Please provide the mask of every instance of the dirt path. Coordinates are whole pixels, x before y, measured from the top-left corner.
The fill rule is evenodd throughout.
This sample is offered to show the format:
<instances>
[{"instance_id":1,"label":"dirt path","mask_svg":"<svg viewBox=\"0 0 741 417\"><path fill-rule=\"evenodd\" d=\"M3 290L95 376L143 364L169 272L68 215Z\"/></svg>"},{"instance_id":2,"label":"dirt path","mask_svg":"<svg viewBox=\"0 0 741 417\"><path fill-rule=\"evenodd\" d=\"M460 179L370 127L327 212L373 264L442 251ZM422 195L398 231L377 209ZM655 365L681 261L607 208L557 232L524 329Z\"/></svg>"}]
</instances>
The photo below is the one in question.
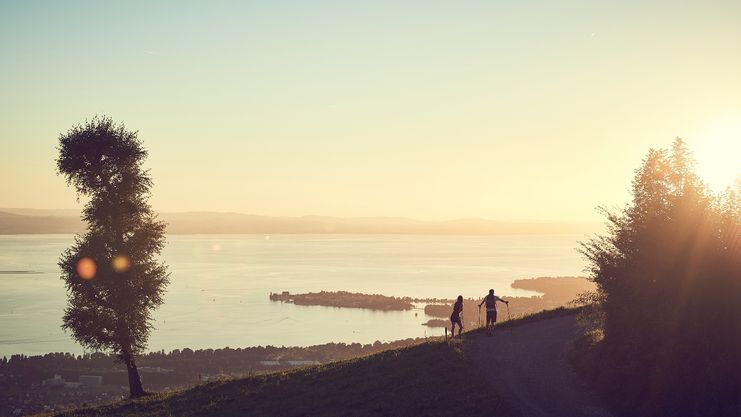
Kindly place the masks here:
<instances>
[{"instance_id":1,"label":"dirt path","mask_svg":"<svg viewBox=\"0 0 741 417\"><path fill-rule=\"evenodd\" d=\"M484 376L496 391L510 400L513 406L520 410L524 417L566 416L573 417L608 417L613 415L598 405L596 398L590 390L577 376L568 363L567 352L578 334L575 314L523 324L507 329L498 329L491 338L484 335L470 335L467 341L474 361Z\"/></svg>"}]
</instances>

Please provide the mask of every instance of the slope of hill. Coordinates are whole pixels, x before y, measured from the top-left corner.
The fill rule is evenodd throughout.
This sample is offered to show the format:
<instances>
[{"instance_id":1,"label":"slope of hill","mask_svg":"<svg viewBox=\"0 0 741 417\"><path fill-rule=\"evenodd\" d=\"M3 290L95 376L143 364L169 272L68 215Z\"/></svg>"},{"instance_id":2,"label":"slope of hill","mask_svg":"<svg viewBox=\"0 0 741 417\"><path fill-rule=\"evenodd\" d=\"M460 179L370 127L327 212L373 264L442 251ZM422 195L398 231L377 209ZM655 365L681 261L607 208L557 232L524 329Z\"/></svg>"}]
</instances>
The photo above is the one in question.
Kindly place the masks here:
<instances>
[{"instance_id":1,"label":"slope of hill","mask_svg":"<svg viewBox=\"0 0 741 417\"><path fill-rule=\"evenodd\" d=\"M578 326L576 314L558 314L558 310L553 310L534 322L497 333L492 337L479 336L469 339L467 352L483 373L487 381L516 409L525 417L567 416L572 417L612 417L616 415L602 405L596 392L587 385L585 380L575 372L571 364L573 343L581 337L582 333ZM568 309L561 312L568 313Z\"/></svg>"},{"instance_id":2,"label":"slope of hill","mask_svg":"<svg viewBox=\"0 0 741 417\"><path fill-rule=\"evenodd\" d=\"M518 416L485 383L462 350L460 342L449 345L436 340L408 348L387 351L367 357L299 370L205 384L186 391L156 394L146 398L112 405L66 412L57 416L79 416L275 416L448 416L455 415L478 416Z\"/></svg>"},{"instance_id":3,"label":"slope of hill","mask_svg":"<svg viewBox=\"0 0 741 417\"><path fill-rule=\"evenodd\" d=\"M594 225L586 224L523 222L503 222L481 219L463 219L447 221L423 221L411 219L387 217L343 218L320 216L286 217L266 216L235 213L200 212L187 212L183 213L161 213L160 217L168 224L168 234L266 234L297 233L320 234L326 233L349 234L460 234L486 235L507 234L549 234L590 233L597 229ZM0 234L76 233L82 231L84 227L78 216L70 210L0 209Z\"/></svg>"},{"instance_id":4,"label":"slope of hill","mask_svg":"<svg viewBox=\"0 0 741 417\"><path fill-rule=\"evenodd\" d=\"M260 415L283 416L408 416L511 416L542 417L552 415L608 417L614 415L602 407L592 391L573 371L567 357L573 344L580 334L576 329L576 309L559 308L508 322L496 328L494 337L486 337L481 329L464 334L463 339L454 339L448 344L440 340L427 342L411 347L387 351L366 357L292 371L210 383L179 392L155 394L146 398L93 408L75 410L55 415L59 417L117 416L122 417L165 416L243 416Z\"/></svg>"}]
</instances>

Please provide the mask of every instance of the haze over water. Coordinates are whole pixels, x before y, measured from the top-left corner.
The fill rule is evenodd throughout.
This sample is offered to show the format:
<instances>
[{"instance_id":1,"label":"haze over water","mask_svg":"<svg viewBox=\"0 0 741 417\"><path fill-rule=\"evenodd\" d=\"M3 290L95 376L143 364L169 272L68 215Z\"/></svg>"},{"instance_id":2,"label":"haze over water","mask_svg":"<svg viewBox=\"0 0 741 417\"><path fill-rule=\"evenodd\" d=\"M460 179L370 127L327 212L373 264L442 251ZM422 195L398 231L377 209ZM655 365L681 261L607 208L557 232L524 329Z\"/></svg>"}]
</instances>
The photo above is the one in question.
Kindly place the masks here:
<instances>
[{"instance_id":1,"label":"haze over water","mask_svg":"<svg viewBox=\"0 0 741 417\"><path fill-rule=\"evenodd\" d=\"M150 337L149 350L163 349L240 347L263 345L303 346L330 342L367 343L441 334L441 330L420 325L429 319L422 310L390 312L286 304L268 301L269 292L348 291L398 296L452 298L460 294L466 297L482 297L491 286L501 295L534 295L508 286L515 279L543 276L580 276L585 265L575 249L582 235L426 236L402 235L170 235L162 257L169 264L172 275L163 306L155 314L155 329ZM83 352L60 327L66 296L56 263L61 252L73 242L72 235L20 235L0 237L0 355L20 353L31 355L56 351Z\"/></svg>"}]
</instances>

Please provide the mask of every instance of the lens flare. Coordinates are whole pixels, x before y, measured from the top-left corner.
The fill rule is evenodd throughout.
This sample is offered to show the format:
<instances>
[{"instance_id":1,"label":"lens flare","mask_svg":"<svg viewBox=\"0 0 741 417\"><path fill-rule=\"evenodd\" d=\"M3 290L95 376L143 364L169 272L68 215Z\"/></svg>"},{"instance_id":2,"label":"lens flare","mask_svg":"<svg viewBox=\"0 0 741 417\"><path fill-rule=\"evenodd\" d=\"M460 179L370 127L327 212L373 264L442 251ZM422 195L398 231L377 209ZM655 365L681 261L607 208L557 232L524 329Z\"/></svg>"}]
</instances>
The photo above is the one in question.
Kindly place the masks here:
<instances>
[{"instance_id":1,"label":"lens flare","mask_svg":"<svg viewBox=\"0 0 741 417\"><path fill-rule=\"evenodd\" d=\"M119 255L114 257L112 261L112 266L115 271L121 273L126 271L130 268L131 264L129 257L125 255Z\"/></svg>"},{"instance_id":2,"label":"lens flare","mask_svg":"<svg viewBox=\"0 0 741 417\"><path fill-rule=\"evenodd\" d=\"M82 279L86 280L90 280L94 278L96 274L97 270L97 266L94 260L88 257L83 257L77 262L76 269L77 273Z\"/></svg>"},{"instance_id":3,"label":"lens flare","mask_svg":"<svg viewBox=\"0 0 741 417\"><path fill-rule=\"evenodd\" d=\"M738 156L741 152L741 124L735 118L725 123L720 123L697 138L695 154L697 162L697 171L703 181L715 192L721 192L727 187L733 187L736 179L741 177L741 167Z\"/></svg>"}]
</instances>

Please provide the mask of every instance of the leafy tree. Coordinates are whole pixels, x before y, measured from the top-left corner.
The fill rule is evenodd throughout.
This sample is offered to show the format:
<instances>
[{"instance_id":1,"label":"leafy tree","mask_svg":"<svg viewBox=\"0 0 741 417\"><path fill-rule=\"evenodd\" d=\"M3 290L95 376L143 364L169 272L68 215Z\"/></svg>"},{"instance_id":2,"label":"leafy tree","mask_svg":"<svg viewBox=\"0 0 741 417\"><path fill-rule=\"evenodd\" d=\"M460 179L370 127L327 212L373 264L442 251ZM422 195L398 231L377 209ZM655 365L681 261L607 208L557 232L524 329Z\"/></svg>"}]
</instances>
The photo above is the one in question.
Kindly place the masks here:
<instances>
[{"instance_id":1,"label":"leafy tree","mask_svg":"<svg viewBox=\"0 0 741 417\"><path fill-rule=\"evenodd\" d=\"M76 190L78 197L89 199L83 210L83 219L87 224L87 231L82 235L76 236L74 244L62 254L59 264L69 297L63 320L63 328L70 330L77 341L88 349L114 352L127 367L131 397L145 395L137 369L135 359L144 349L152 327L151 314L163 301L163 295L170 278L165 265L156 260L164 244L165 224L158 220L148 203L152 181L147 171L143 170L142 164L147 154L135 132L128 131L123 124L115 124L109 117L95 117L90 121L73 127L59 138L57 169Z\"/></svg>"},{"instance_id":2,"label":"leafy tree","mask_svg":"<svg viewBox=\"0 0 741 417\"><path fill-rule=\"evenodd\" d=\"M593 298L600 306L604 338L600 344L601 363L605 365L601 377L613 400L643 415L722 415L741 411L741 244L741 186L717 196L711 194L694 172L693 161L683 141L677 138L670 150L650 150L633 180L633 202L619 213L607 212L608 232L583 244L582 251L590 263L591 276L599 291Z\"/></svg>"}]
</instances>

